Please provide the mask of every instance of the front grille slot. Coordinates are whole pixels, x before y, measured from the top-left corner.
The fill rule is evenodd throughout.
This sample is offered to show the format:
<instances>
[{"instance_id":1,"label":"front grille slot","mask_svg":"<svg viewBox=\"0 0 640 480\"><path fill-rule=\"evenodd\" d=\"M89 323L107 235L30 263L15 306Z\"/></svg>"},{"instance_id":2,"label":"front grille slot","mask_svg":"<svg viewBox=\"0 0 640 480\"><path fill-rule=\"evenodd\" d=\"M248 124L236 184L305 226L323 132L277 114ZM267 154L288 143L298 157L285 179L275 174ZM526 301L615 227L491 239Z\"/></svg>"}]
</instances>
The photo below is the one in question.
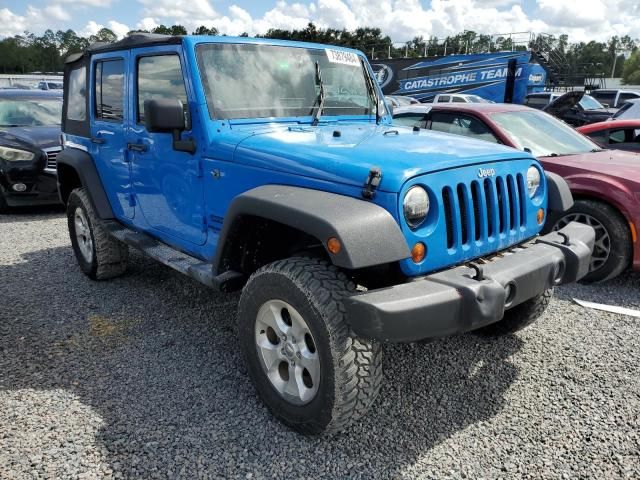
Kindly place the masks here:
<instances>
[{"instance_id":1,"label":"front grille slot","mask_svg":"<svg viewBox=\"0 0 640 480\"><path fill-rule=\"evenodd\" d=\"M482 232L484 223L482 219L484 215L481 209L481 194L479 182L475 181L471 185L472 200L473 206L474 219L475 231L475 240L477 241L481 239Z\"/></svg>"},{"instance_id":2,"label":"front grille slot","mask_svg":"<svg viewBox=\"0 0 640 480\"><path fill-rule=\"evenodd\" d=\"M494 193L493 184L490 179L485 179L484 182L485 202L487 211L487 232L489 237L496 235L495 209L495 197Z\"/></svg>"},{"instance_id":3,"label":"front grille slot","mask_svg":"<svg viewBox=\"0 0 640 480\"><path fill-rule=\"evenodd\" d=\"M454 237L453 212L454 208L452 202L451 190L449 187L445 187L442 192L443 202L445 217L447 240L447 248L453 248L454 244Z\"/></svg>"},{"instance_id":4,"label":"front grille slot","mask_svg":"<svg viewBox=\"0 0 640 480\"><path fill-rule=\"evenodd\" d=\"M461 232L462 244L469 244L469 237L468 226L469 220L467 208L467 203L466 186L463 184L458 184L457 191L458 199L458 203L460 211L461 227Z\"/></svg>"},{"instance_id":5,"label":"front grille slot","mask_svg":"<svg viewBox=\"0 0 640 480\"><path fill-rule=\"evenodd\" d=\"M513 177L509 174L507 177L507 187L509 203L513 207L509 209L509 229L512 230L515 228L517 222L517 218L516 218L519 213L517 209L513 208L517 203L515 190Z\"/></svg>"},{"instance_id":6,"label":"front grille slot","mask_svg":"<svg viewBox=\"0 0 640 480\"><path fill-rule=\"evenodd\" d=\"M520 226L526 226L526 198L527 192L525 188L524 179L523 174L517 174L517 184L519 196L520 218Z\"/></svg>"}]
</instances>

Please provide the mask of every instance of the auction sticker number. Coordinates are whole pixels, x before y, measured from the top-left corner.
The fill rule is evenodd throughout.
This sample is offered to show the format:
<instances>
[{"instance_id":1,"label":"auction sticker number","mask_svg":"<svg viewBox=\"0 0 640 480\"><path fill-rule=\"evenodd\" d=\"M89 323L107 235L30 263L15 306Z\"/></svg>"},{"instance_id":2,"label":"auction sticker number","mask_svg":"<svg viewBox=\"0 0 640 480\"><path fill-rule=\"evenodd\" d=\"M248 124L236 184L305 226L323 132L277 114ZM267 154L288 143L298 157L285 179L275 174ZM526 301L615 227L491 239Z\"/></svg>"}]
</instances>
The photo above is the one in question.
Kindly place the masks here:
<instances>
[{"instance_id":1,"label":"auction sticker number","mask_svg":"<svg viewBox=\"0 0 640 480\"><path fill-rule=\"evenodd\" d=\"M358 55L354 53L335 50L329 49L325 49L329 62L344 64L354 66L360 66Z\"/></svg>"}]
</instances>

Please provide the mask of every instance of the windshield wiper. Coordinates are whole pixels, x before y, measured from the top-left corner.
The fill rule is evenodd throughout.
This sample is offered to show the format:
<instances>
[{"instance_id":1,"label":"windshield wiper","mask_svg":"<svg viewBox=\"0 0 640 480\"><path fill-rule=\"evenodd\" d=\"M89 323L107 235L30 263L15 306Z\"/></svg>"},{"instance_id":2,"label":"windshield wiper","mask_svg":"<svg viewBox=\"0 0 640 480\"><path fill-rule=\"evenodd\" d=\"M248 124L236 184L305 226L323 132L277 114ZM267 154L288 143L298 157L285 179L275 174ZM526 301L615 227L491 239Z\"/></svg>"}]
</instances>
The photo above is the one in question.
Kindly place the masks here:
<instances>
[{"instance_id":1,"label":"windshield wiper","mask_svg":"<svg viewBox=\"0 0 640 480\"><path fill-rule=\"evenodd\" d=\"M361 58L361 63L365 77L366 81L367 89L371 99L375 105L376 124L378 124L380 119L379 110L379 102L376 93L375 87L371 78L366 68L363 60Z\"/></svg>"},{"instance_id":2,"label":"windshield wiper","mask_svg":"<svg viewBox=\"0 0 640 480\"><path fill-rule=\"evenodd\" d=\"M319 103L318 108L315 113L312 123L312 126L316 126L320 119L324 106L325 98L324 85L322 79L320 67L318 60L315 63L316 76L316 80L319 85L319 93L316 101Z\"/></svg>"}]
</instances>

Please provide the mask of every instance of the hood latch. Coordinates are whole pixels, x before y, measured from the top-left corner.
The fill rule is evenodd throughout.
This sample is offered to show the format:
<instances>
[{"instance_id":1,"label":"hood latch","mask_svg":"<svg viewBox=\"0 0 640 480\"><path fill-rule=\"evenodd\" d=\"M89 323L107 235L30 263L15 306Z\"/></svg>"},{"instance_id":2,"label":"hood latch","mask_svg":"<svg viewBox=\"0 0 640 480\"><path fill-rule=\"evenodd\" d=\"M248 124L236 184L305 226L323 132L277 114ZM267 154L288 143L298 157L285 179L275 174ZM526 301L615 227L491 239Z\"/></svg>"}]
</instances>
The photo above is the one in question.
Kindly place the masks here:
<instances>
[{"instance_id":1,"label":"hood latch","mask_svg":"<svg viewBox=\"0 0 640 480\"><path fill-rule=\"evenodd\" d=\"M370 170L362 192L362 196L366 199L372 200L375 195L375 191L378 187L381 181L382 175L381 169L378 167L372 167Z\"/></svg>"}]
</instances>

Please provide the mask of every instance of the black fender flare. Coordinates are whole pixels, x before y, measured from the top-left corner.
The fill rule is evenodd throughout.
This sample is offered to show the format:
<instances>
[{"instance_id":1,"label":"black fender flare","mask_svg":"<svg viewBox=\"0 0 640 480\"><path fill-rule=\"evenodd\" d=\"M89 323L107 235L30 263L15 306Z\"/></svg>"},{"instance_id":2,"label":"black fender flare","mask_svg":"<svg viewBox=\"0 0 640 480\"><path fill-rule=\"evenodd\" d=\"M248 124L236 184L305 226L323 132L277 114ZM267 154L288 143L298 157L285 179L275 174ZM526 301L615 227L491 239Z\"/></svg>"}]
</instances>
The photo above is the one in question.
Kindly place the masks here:
<instances>
[{"instance_id":1,"label":"black fender flare","mask_svg":"<svg viewBox=\"0 0 640 480\"><path fill-rule=\"evenodd\" d=\"M228 208L219 239L214 265L214 271L220 274L226 245L235 222L244 216L254 216L274 221L299 230L319 240L327 250L327 239L335 236L340 242L343 248L336 254L328 253L334 265L348 269L355 269L394 262L410 257L409 248L397 222L387 210L373 203L343 195L306 188L278 185L265 185L245 192L236 197Z\"/></svg>"},{"instance_id":2,"label":"black fender flare","mask_svg":"<svg viewBox=\"0 0 640 480\"><path fill-rule=\"evenodd\" d=\"M547 182L548 198L548 210L551 212L563 212L568 210L574 205L573 197L566 181L560 175L547 171L545 174Z\"/></svg>"},{"instance_id":3,"label":"black fender flare","mask_svg":"<svg viewBox=\"0 0 640 480\"><path fill-rule=\"evenodd\" d=\"M88 152L75 148L71 148L67 147L61 151L57 158L58 180L58 189L62 202L66 205L66 198L64 198L64 193L67 189L68 182L74 182L75 178L69 178L70 172L66 167L73 170L79 179L82 186L85 190L91 202L98 217L103 220L108 220L116 218L115 217L100 177L92 157Z\"/></svg>"}]
</instances>

